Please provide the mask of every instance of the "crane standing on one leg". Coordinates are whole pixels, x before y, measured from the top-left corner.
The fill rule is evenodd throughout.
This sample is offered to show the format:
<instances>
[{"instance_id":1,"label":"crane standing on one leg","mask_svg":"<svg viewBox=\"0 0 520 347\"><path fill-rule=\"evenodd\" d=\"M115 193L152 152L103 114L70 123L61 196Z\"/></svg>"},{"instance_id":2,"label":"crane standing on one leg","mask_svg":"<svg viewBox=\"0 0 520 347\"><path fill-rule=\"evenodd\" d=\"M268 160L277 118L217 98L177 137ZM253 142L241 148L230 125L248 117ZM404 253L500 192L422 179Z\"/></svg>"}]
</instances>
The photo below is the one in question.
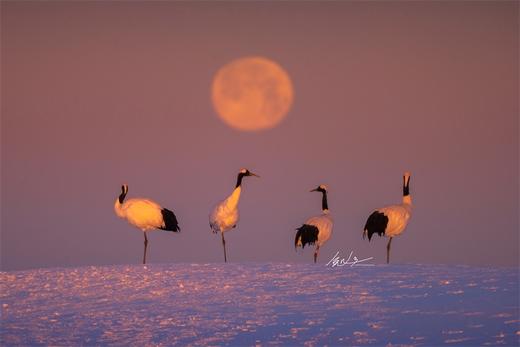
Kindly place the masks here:
<instances>
[{"instance_id":1,"label":"crane standing on one leg","mask_svg":"<svg viewBox=\"0 0 520 347\"><path fill-rule=\"evenodd\" d=\"M370 215L366 222L363 233L363 237L364 239L367 235L369 242L373 234L376 233L380 236L383 235L390 238L387 245L387 263L389 263L392 238L401 234L405 229L411 216L412 210L412 201L409 188L410 178L411 176L409 172L405 172L403 179L403 193L402 204L389 206L377 209Z\"/></svg>"},{"instance_id":2,"label":"crane standing on one leg","mask_svg":"<svg viewBox=\"0 0 520 347\"><path fill-rule=\"evenodd\" d=\"M297 232L295 238L295 247L301 246L303 249L306 244L316 244L314 255L314 263L316 263L320 247L331 237L333 225L333 221L328 209L327 192L327 188L325 185L321 185L317 188L310 191L322 192L322 214L318 216L312 217L305 222L300 228L297 228Z\"/></svg>"},{"instance_id":3,"label":"crane standing on one leg","mask_svg":"<svg viewBox=\"0 0 520 347\"><path fill-rule=\"evenodd\" d=\"M238 203L240 198L242 181L243 177L253 176L260 177L246 169L241 169L238 174L235 188L231 194L227 198L216 205L209 217L209 224L213 233L221 232L222 243L224 251L224 259L227 263L226 245L224 233L236 227L239 219Z\"/></svg>"},{"instance_id":4,"label":"crane standing on one leg","mask_svg":"<svg viewBox=\"0 0 520 347\"><path fill-rule=\"evenodd\" d=\"M148 199L130 199L125 202L125 198L128 192L128 185L124 184L122 187L122 192L116 200L114 206L115 212L118 217L124 218L131 224L144 232L144 245L143 264L146 264L146 254L148 242L146 231L157 229L168 231L179 232L180 230L176 216L173 212Z\"/></svg>"}]
</instances>

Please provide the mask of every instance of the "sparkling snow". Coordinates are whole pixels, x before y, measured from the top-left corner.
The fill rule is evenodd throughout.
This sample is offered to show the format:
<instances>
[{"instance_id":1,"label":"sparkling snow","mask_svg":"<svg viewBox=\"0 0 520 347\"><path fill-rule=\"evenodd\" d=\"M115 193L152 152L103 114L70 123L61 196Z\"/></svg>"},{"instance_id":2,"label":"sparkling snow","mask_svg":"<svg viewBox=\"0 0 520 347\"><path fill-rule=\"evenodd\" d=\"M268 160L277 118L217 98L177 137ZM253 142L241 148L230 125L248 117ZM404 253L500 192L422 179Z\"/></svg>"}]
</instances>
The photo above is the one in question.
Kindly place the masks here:
<instances>
[{"instance_id":1,"label":"sparkling snow","mask_svg":"<svg viewBox=\"0 0 520 347\"><path fill-rule=\"evenodd\" d=\"M224 264L163 264L47 269L16 272L0 272L1 345L164 345L393 345L520 345L519 295L519 270L512 268L480 268L460 266L404 265L332 268L323 264Z\"/></svg>"}]
</instances>

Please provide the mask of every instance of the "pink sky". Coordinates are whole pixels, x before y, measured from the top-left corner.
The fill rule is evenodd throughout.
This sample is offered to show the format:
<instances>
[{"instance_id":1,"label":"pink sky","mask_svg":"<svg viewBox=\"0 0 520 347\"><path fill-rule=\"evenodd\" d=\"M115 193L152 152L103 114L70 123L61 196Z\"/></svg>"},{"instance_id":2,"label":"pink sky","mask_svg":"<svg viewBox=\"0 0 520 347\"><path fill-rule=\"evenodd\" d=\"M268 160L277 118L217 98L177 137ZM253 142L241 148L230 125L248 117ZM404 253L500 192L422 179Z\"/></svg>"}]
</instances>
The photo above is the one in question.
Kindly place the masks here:
<instances>
[{"instance_id":1,"label":"pink sky","mask_svg":"<svg viewBox=\"0 0 520 347\"><path fill-rule=\"evenodd\" d=\"M329 205L335 220L333 239L320 251L323 263L339 251L384 262L386 240L363 241L361 235L366 218L374 208L401 202L401 175L406 169L412 171L411 188L415 209L407 231L392 243L392 260L397 263L450 263L517 266L519 253L519 205L518 2L250 2L105 2L1 2L1 270L54 266L138 263L142 255L142 234L114 215L113 204L123 183L129 183L129 197L148 197L175 211L183 231L179 235L163 232L150 233L149 262L221 262L222 251L219 237L210 233L207 218L213 205L232 191L238 170L245 166L263 177L244 181L240 225L226 236L230 261L311 262L312 250L295 253L292 243L296 227L320 210L320 196L307 192L323 182L329 186ZM218 119L210 102L210 85L216 70L233 59L252 55L264 56L278 62L290 74L294 87L294 104L287 118L275 129L256 133L244 133L231 129Z\"/></svg>"}]
</instances>

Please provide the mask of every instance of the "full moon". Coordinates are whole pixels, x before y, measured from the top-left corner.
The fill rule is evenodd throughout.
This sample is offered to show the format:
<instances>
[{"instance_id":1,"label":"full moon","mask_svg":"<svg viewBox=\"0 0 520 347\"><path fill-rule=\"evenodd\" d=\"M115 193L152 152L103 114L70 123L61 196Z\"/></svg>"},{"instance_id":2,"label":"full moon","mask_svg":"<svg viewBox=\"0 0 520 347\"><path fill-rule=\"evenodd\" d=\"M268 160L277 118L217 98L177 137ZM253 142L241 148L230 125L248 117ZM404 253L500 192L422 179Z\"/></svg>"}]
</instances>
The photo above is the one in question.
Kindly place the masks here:
<instances>
[{"instance_id":1,"label":"full moon","mask_svg":"<svg viewBox=\"0 0 520 347\"><path fill-rule=\"evenodd\" d=\"M279 65L273 61L262 57L245 57L230 62L219 69L214 78L211 91L212 101L216 111L222 120L231 127L244 131L254 131L273 128L285 118L293 102L293 87L288 73Z\"/></svg>"}]
</instances>

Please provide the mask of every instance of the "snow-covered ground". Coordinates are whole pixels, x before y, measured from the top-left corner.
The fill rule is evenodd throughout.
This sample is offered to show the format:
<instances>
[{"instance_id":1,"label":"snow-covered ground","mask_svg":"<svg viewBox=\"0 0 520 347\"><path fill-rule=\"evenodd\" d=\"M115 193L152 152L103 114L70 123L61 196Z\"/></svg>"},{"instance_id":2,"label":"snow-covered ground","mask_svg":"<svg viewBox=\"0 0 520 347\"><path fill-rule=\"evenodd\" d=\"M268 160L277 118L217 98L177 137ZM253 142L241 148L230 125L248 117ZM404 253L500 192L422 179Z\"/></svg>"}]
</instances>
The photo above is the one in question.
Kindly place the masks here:
<instances>
[{"instance_id":1,"label":"snow-covered ground","mask_svg":"<svg viewBox=\"0 0 520 347\"><path fill-rule=\"evenodd\" d=\"M281 345L382 345L393 344L416 345L518 345L520 337L519 302L519 269L480 268L461 266L403 265L331 268L321 264L231 264L163 264L47 269L0 273L1 330L0 345L98 345L102 344L135 345Z\"/></svg>"}]
</instances>

